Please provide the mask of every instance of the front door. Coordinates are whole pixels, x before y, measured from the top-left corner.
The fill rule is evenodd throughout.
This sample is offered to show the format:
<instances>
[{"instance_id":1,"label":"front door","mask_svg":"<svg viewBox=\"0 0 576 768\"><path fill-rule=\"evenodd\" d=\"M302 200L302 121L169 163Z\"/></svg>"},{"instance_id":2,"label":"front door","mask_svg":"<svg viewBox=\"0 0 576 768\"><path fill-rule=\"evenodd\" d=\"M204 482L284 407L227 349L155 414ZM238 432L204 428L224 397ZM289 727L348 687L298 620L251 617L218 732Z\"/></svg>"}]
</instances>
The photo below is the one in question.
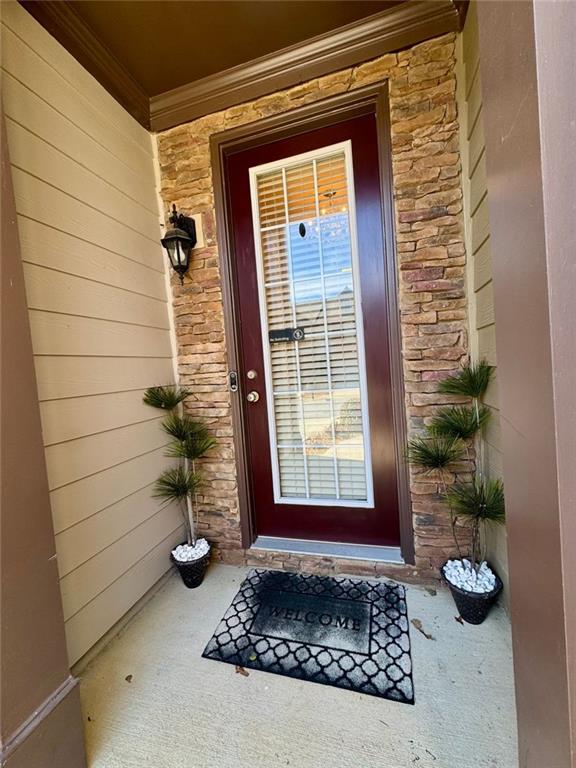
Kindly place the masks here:
<instances>
[{"instance_id":1,"label":"front door","mask_svg":"<svg viewBox=\"0 0 576 768\"><path fill-rule=\"evenodd\" d=\"M396 455L393 423L385 262L376 118L371 114L228 155L226 163L242 349L241 396L246 398L246 423L254 523L259 536L392 546L399 546L399 524Z\"/></svg>"}]
</instances>

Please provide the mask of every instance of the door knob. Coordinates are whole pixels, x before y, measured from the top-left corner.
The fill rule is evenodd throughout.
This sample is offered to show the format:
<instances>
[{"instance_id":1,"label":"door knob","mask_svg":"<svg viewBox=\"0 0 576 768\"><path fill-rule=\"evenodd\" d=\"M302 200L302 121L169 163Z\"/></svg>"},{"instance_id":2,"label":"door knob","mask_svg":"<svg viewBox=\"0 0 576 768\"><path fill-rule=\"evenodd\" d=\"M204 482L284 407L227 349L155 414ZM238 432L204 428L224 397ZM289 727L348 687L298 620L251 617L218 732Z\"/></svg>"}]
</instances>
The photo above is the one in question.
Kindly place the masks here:
<instances>
[{"instance_id":1,"label":"door knob","mask_svg":"<svg viewBox=\"0 0 576 768\"><path fill-rule=\"evenodd\" d=\"M255 391L251 391L247 394L247 398L248 402L252 403L256 403L259 399L259 393Z\"/></svg>"}]
</instances>

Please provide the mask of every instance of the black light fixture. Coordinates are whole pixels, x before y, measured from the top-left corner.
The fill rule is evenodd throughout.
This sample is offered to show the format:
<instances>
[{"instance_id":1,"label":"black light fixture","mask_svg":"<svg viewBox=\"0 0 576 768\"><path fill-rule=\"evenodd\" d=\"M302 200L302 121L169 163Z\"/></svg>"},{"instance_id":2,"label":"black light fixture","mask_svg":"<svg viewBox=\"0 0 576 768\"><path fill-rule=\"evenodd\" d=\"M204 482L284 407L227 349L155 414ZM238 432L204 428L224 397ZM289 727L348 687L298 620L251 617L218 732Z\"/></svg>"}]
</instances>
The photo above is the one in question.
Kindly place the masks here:
<instances>
[{"instance_id":1,"label":"black light fixture","mask_svg":"<svg viewBox=\"0 0 576 768\"><path fill-rule=\"evenodd\" d=\"M182 285L183 283L183 278L189 267L191 251L196 244L197 240L195 223L194 219L178 213L173 203L171 214L169 218L172 227L167 230L166 234L161 240L162 246L167 250L172 268L178 273Z\"/></svg>"}]
</instances>

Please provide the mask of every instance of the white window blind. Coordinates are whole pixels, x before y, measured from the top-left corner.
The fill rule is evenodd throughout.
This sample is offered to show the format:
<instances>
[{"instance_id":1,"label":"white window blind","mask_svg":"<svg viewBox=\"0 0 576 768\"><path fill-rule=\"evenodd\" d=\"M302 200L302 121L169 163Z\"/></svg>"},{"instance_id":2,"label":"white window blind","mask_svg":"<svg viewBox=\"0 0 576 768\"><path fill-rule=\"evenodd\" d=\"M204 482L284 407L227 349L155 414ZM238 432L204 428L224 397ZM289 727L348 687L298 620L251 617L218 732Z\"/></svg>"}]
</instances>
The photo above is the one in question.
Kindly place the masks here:
<instances>
[{"instance_id":1,"label":"white window blind","mask_svg":"<svg viewBox=\"0 0 576 768\"><path fill-rule=\"evenodd\" d=\"M266 380L270 441L276 502L356 506L371 506L373 501L365 369L356 246L350 143L346 143L250 170Z\"/></svg>"}]
</instances>

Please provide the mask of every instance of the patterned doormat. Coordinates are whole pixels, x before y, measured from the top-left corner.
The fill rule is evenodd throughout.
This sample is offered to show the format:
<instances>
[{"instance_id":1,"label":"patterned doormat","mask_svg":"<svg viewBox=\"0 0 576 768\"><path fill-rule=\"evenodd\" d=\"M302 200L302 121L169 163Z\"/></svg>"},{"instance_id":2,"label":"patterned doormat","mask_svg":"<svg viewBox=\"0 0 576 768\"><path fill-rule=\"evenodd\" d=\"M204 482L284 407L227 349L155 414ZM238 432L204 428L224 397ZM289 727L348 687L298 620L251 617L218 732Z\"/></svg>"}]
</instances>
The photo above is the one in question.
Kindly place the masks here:
<instances>
[{"instance_id":1,"label":"patterned doormat","mask_svg":"<svg viewBox=\"0 0 576 768\"><path fill-rule=\"evenodd\" d=\"M393 583L255 569L250 571L203 653L203 657L245 667L338 687L406 703L414 703L411 656L405 588Z\"/></svg>"}]
</instances>

